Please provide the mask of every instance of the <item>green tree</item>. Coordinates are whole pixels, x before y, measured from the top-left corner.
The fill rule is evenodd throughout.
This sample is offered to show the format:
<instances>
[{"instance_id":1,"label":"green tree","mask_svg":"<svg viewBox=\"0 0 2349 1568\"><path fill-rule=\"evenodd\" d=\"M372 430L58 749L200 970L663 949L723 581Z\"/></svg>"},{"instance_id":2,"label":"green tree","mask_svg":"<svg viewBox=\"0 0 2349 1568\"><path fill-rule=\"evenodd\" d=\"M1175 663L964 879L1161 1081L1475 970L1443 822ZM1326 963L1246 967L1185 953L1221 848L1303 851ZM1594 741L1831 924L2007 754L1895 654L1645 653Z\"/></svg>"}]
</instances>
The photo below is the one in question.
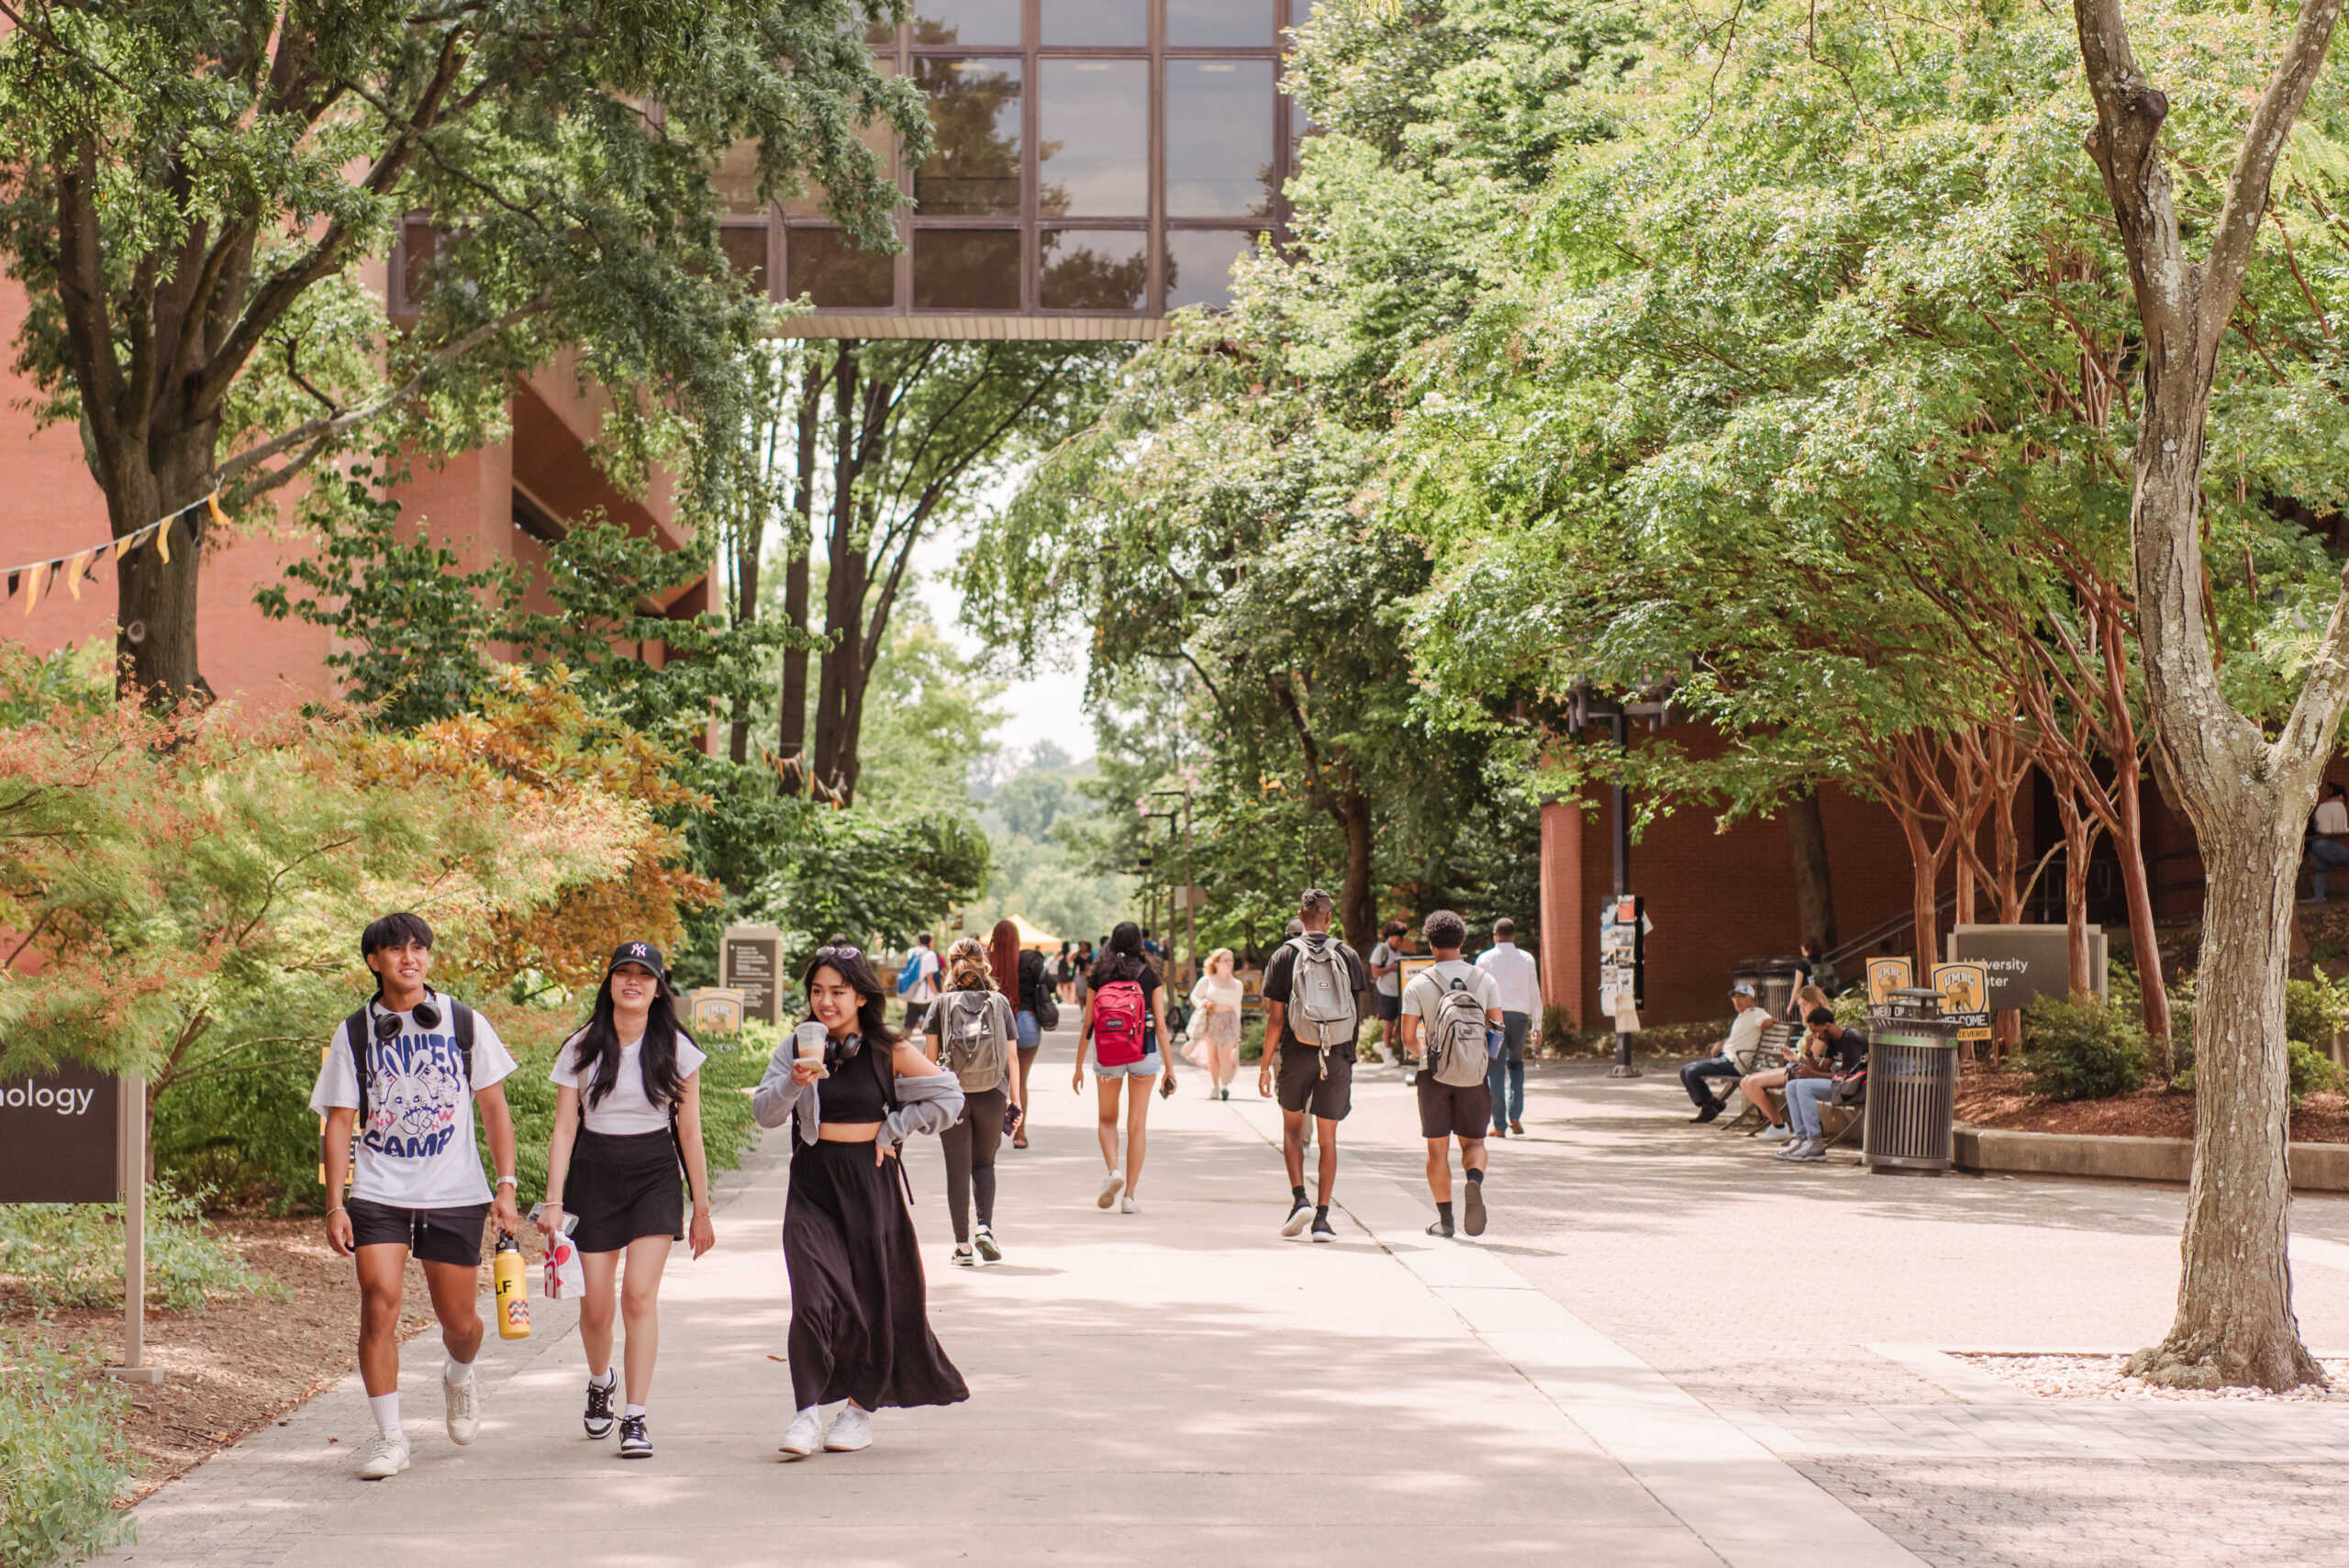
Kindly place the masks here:
<instances>
[{"instance_id":1,"label":"green tree","mask_svg":"<svg viewBox=\"0 0 2349 1568\"><path fill-rule=\"evenodd\" d=\"M755 142L761 195L784 194L812 174L840 222L883 245L898 189L857 132L863 122L890 123L919 157L930 135L918 93L876 71L864 29L895 12L849 0L708 0L619 13L578 0L414 9L332 1L253 6L223 0L138 0L102 6L34 0L0 39L0 250L30 298L17 362L44 392L46 417L77 421L117 539L220 491L234 510L318 463L388 441L457 450L494 433L512 378L573 350L580 376L618 390L597 451L617 482L637 485L658 459L682 462L689 502L709 473L712 449L696 435L738 428L760 308L729 275L718 242L714 169L740 140ZM200 688L195 622L198 550L132 554L120 562L121 648L132 682L176 695ZM402 234L400 294L411 317L394 329L358 271Z\"/></svg>"}]
</instances>

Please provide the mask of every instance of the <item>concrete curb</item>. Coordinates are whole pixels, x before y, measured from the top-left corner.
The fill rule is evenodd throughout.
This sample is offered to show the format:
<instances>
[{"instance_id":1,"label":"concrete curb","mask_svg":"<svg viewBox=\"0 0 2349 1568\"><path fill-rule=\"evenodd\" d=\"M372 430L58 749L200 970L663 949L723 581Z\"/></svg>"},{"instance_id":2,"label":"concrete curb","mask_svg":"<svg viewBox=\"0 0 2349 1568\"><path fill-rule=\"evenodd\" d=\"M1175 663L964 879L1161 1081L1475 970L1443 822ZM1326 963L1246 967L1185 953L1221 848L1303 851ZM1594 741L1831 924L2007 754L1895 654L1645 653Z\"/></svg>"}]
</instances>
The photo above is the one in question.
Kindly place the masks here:
<instances>
[{"instance_id":1,"label":"concrete curb","mask_svg":"<svg viewBox=\"0 0 2349 1568\"><path fill-rule=\"evenodd\" d=\"M1977 1128L1961 1124L1955 1129L1955 1160L1961 1169L2003 1173L2060 1175L2186 1184L2191 1177L2193 1157L2191 1139L2043 1133ZM2304 1192L2349 1192L2349 1144L2291 1143L2288 1154L2293 1189Z\"/></svg>"}]
</instances>

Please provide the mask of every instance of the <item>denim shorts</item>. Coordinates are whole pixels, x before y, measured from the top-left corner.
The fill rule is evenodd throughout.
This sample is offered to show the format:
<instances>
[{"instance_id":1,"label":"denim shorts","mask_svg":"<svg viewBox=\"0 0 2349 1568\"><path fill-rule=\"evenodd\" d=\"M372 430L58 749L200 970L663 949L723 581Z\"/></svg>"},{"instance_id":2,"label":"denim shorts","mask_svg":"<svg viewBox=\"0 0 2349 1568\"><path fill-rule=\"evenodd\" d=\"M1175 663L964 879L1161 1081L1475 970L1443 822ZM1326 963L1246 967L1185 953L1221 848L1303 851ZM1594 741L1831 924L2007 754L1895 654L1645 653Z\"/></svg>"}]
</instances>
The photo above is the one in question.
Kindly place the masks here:
<instances>
[{"instance_id":1,"label":"denim shorts","mask_svg":"<svg viewBox=\"0 0 2349 1568\"><path fill-rule=\"evenodd\" d=\"M1097 1077L1112 1079L1120 1077L1151 1078L1161 1075L1163 1070L1160 1053L1154 1048L1138 1062L1117 1065L1104 1065L1095 1061L1094 1071Z\"/></svg>"},{"instance_id":2,"label":"denim shorts","mask_svg":"<svg viewBox=\"0 0 2349 1568\"><path fill-rule=\"evenodd\" d=\"M1022 1010L1015 1014L1015 1029L1017 1048L1022 1051L1031 1051L1039 1048L1041 1041L1040 1027L1034 1012Z\"/></svg>"}]
</instances>

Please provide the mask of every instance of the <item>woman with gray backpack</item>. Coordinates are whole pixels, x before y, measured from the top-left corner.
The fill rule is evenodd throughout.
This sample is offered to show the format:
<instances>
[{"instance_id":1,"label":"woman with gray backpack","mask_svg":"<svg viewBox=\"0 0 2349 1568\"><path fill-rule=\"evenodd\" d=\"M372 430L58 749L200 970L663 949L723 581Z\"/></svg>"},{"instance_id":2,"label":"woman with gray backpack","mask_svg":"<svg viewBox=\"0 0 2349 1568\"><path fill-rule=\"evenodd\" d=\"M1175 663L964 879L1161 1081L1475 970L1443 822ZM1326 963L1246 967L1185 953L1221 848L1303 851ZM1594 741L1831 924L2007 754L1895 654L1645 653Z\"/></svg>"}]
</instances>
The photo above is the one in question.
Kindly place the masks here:
<instances>
[{"instance_id":1,"label":"woman with gray backpack","mask_svg":"<svg viewBox=\"0 0 2349 1568\"><path fill-rule=\"evenodd\" d=\"M996 984L987 943L967 936L953 943L947 955L945 989L925 1020L925 1053L958 1074L965 1104L962 1118L940 1135L947 1166L950 1213L956 1240L951 1261L958 1266L999 1262L1003 1254L991 1230L996 1186L996 1158L1008 1116L1016 1122L1024 1101L1014 1053L1017 1030L1012 1006ZM974 1196L977 1218L975 1239L970 1225Z\"/></svg>"}]
</instances>

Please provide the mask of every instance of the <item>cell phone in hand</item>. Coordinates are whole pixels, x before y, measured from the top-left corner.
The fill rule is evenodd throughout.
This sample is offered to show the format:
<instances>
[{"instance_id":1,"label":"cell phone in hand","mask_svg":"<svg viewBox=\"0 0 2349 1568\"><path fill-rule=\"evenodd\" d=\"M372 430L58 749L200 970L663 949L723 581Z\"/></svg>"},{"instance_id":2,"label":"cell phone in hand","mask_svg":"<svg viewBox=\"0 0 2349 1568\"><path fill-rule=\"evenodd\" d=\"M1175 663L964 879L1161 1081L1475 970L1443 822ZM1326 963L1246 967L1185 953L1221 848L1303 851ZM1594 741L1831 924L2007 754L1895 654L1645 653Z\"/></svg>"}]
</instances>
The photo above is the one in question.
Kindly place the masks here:
<instances>
[{"instance_id":1,"label":"cell phone in hand","mask_svg":"<svg viewBox=\"0 0 2349 1568\"><path fill-rule=\"evenodd\" d=\"M1007 1135L1012 1134L1016 1129L1023 1115L1022 1107L1015 1103L1008 1105L1003 1122L1003 1132Z\"/></svg>"},{"instance_id":2,"label":"cell phone in hand","mask_svg":"<svg viewBox=\"0 0 2349 1568\"><path fill-rule=\"evenodd\" d=\"M1170 1097L1174 1090L1174 1084L1171 1078L1162 1078L1159 1092L1161 1098Z\"/></svg>"}]
</instances>

